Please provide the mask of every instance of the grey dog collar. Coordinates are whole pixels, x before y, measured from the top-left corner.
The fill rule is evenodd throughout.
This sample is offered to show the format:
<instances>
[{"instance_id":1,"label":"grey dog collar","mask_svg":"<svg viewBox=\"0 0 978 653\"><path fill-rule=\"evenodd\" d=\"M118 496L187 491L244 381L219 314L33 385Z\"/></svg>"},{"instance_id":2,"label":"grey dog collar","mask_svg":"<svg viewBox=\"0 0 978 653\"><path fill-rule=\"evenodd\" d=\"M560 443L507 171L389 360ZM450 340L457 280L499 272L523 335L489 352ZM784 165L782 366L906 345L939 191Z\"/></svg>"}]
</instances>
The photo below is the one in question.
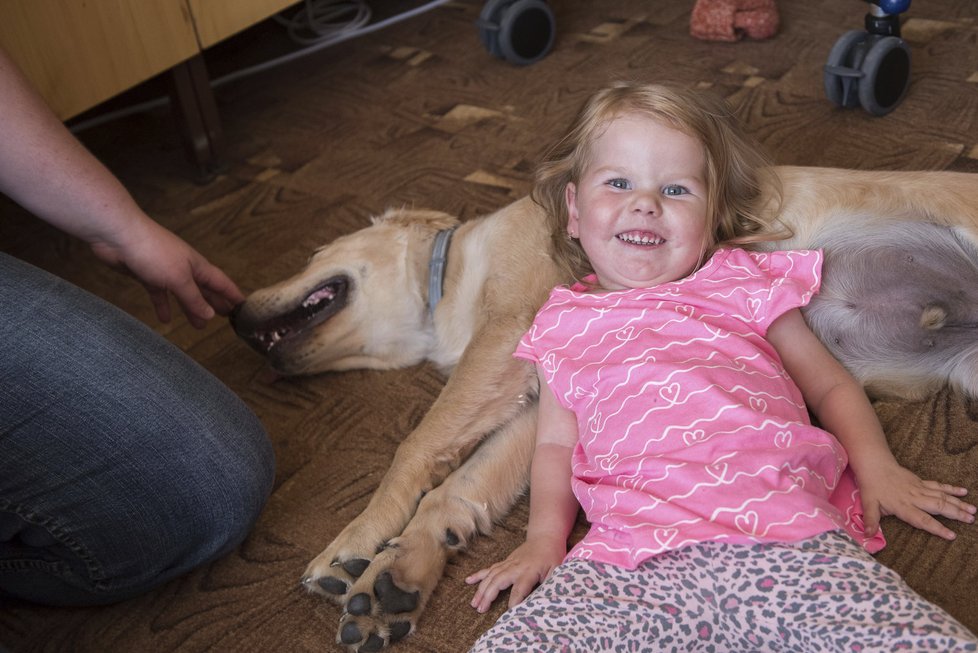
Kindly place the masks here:
<instances>
[{"instance_id":1,"label":"grey dog collar","mask_svg":"<svg viewBox=\"0 0 978 653\"><path fill-rule=\"evenodd\" d=\"M428 304L429 314L433 317L435 308L442 297L444 277L448 251L452 235L458 226L442 230L436 234L429 266L428 289Z\"/></svg>"}]
</instances>

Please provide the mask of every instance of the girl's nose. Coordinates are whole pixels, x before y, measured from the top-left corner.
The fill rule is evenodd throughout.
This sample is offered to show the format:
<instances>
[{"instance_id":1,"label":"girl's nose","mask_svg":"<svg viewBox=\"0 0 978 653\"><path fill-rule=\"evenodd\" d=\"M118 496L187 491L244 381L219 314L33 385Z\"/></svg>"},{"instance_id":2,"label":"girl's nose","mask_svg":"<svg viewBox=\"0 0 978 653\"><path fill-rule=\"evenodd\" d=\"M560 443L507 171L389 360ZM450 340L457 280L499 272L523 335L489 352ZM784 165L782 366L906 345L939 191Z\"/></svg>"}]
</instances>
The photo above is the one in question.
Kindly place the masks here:
<instances>
[{"instance_id":1,"label":"girl's nose","mask_svg":"<svg viewBox=\"0 0 978 653\"><path fill-rule=\"evenodd\" d=\"M659 213L659 204L658 197L652 193L638 192L633 195L632 206L632 212L655 215Z\"/></svg>"}]
</instances>

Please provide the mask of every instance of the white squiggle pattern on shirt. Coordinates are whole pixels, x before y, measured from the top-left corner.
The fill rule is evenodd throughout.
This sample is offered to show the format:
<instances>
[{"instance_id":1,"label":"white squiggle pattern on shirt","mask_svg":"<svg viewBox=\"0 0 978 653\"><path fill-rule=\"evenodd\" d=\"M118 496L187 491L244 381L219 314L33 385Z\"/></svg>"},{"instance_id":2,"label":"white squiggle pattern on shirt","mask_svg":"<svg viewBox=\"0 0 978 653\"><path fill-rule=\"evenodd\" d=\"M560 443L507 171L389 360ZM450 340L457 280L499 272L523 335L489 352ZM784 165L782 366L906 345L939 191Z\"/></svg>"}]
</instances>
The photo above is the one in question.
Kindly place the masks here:
<instances>
[{"instance_id":1,"label":"white squiggle pattern on shirt","mask_svg":"<svg viewBox=\"0 0 978 653\"><path fill-rule=\"evenodd\" d=\"M573 457L573 489L593 527L568 556L604 561L632 568L649 556L700 541L754 542L799 540L843 526L871 552L883 547L881 535L867 542L863 536L858 494L842 447L833 436L811 425L801 393L788 377L775 350L764 338L770 324L787 310L806 305L820 287L821 251L753 253L738 249L722 249L689 278L651 288L589 294L584 286L556 288L518 347L516 355L541 363L546 383L562 405L576 412L580 438Z\"/></svg>"}]
</instances>

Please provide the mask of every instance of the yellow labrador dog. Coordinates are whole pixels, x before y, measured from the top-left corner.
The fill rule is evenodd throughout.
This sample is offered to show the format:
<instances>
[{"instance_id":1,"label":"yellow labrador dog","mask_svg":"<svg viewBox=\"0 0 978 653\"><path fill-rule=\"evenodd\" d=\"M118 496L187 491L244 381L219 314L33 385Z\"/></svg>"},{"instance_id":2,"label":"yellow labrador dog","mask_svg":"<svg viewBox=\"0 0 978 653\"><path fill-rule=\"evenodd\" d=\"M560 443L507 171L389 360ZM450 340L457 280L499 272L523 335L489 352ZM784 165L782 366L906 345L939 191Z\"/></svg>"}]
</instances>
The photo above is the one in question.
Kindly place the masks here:
<instances>
[{"instance_id":1,"label":"yellow labrador dog","mask_svg":"<svg viewBox=\"0 0 978 653\"><path fill-rule=\"evenodd\" d=\"M298 275L252 294L234 317L235 329L281 373L295 375L359 368L388 369L430 361L449 373L443 391L415 430L405 438L368 506L308 565L303 582L308 589L336 600L345 608L337 639L353 650L374 651L410 633L442 573L448 557L506 513L525 488L534 441L536 382L532 367L510 355L552 286L562 282L549 257L550 240L539 206L524 198L491 215L462 223L440 212L397 210L376 218L373 225L322 247ZM795 231L792 239L767 244L771 248L825 248L824 289L806 310L815 332L871 392L917 398L947 383L978 397L978 344L973 334L978 318L978 177L959 172L864 172L819 168L781 167L784 197L780 218Z\"/></svg>"}]
</instances>

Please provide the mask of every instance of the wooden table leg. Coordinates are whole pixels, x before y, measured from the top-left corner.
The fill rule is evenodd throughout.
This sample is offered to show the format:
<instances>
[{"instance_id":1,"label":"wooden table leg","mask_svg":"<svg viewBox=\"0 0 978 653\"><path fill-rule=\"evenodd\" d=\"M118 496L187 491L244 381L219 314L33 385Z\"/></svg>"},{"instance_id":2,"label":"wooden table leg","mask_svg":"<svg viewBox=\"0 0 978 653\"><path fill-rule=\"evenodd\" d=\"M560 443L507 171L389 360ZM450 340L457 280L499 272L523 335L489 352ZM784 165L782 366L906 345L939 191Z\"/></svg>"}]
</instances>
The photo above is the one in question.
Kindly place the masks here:
<instances>
[{"instance_id":1,"label":"wooden table leg","mask_svg":"<svg viewBox=\"0 0 978 653\"><path fill-rule=\"evenodd\" d=\"M169 76L171 101L175 118L189 157L197 169L198 179L202 184L208 181L226 164L223 160L223 135L220 119L204 61L202 55L197 55L171 68Z\"/></svg>"}]
</instances>

